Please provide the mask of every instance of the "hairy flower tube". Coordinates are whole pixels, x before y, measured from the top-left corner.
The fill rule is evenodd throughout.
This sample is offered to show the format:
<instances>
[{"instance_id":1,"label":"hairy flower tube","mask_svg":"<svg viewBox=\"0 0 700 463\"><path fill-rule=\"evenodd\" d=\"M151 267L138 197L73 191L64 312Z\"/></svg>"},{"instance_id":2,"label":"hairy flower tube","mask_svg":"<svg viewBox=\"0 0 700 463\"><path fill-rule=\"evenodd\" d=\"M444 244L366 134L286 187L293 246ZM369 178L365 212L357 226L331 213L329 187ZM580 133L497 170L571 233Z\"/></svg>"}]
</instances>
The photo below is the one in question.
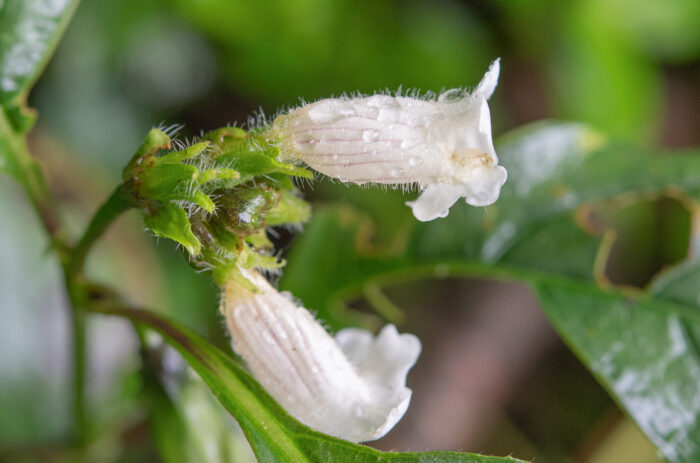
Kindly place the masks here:
<instances>
[{"instance_id":1,"label":"hairy flower tube","mask_svg":"<svg viewBox=\"0 0 700 463\"><path fill-rule=\"evenodd\" d=\"M490 114L487 102L497 86L500 64L496 59L472 94L458 88L444 92L436 99L418 98L380 94L369 96L325 99L303 106L277 118L271 132L280 139L282 156L301 160L317 171L345 182L360 184L417 185L421 192L417 200L407 203L418 220L427 221L446 216L451 206L461 197L472 206L486 206L496 201L507 176L506 170L499 165L492 141Z\"/></svg>"},{"instance_id":2,"label":"hairy flower tube","mask_svg":"<svg viewBox=\"0 0 700 463\"><path fill-rule=\"evenodd\" d=\"M399 334L393 325L387 325L376 338L366 330L350 328L339 331L333 339L305 308L297 305L289 294L279 293L257 271L240 269L242 277L248 280L245 285L233 278L223 287L222 308L231 335L233 350L244 359L253 375L285 409L303 423L322 432L355 442L374 440L383 436L402 418L409 404L412 391L405 386L406 375L417 359L421 349L420 341L412 334Z\"/></svg>"}]
</instances>

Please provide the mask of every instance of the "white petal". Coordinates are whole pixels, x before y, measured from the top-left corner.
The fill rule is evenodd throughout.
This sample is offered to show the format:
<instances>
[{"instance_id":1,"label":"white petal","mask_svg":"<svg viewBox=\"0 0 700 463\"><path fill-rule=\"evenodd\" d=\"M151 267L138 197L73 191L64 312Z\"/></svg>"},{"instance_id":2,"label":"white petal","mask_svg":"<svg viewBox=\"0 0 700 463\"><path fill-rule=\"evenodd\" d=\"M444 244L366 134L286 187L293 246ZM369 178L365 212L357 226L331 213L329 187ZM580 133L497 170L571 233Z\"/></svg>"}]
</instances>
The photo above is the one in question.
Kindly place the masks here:
<instances>
[{"instance_id":1,"label":"white petal","mask_svg":"<svg viewBox=\"0 0 700 463\"><path fill-rule=\"evenodd\" d=\"M409 203L418 219L424 221L446 216L451 205L462 196L469 205L485 206L495 201L506 178L505 170L498 166L498 159L493 145L490 110L487 102L497 86L500 69L500 59L496 59L472 94L465 96L463 90L447 91L436 101L389 95L321 100L299 108L276 120L272 130L280 139L282 156L301 160L314 170L344 182L361 184L416 185L423 192L417 200Z\"/></svg>"},{"instance_id":2,"label":"white petal","mask_svg":"<svg viewBox=\"0 0 700 463\"><path fill-rule=\"evenodd\" d=\"M449 212L449 208L462 196L461 188L450 184L435 184L426 186L426 188L415 201L406 202L406 204L412 208L414 216L421 221L430 221L439 218L443 218L447 216Z\"/></svg>"},{"instance_id":3,"label":"white petal","mask_svg":"<svg viewBox=\"0 0 700 463\"><path fill-rule=\"evenodd\" d=\"M491 97L497 87L500 70L500 57L493 61L493 62L473 93L472 96L477 97L481 97L487 100Z\"/></svg>"},{"instance_id":4,"label":"white petal","mask_svg":"<svg viewBox=\"0 0 700 463\"><path fill-rule=\"evenodd\" d=\"M232 280L226 285L221 305L232 337L233 350L244 359L254 376L279 403L300 421L322 432L356 442L377 439L390 430L406 411L412 393L405 385L405 376L420 352L420 342L412 335L399 335L393 326L386 327L375 340L368 331L353 329L338 332L339 345L307 311L273 288L255 271L241 271L260 291L254 292Z\"/></svg>"},{"instance_id":5,"label":"white petal","mask_svg":"<svg viewBox=\"0 0 700 463\"><path fill-rule=\"evenodd\" d=\"M355 328L347 328L339 331L335 337L336 342L359 374L366 380L382 387L390 386L389 389L397 389L403 387L407 373L415 363L421 351L421 344L416 336L409 334L399 334L395 326L390 324L385 326L375 339L369 331Z\"/></svg>"},{"instance_id":6,"label":"white petal","mask_svg":"<svg viewBox=\"0 0 700 463\"><path fill-rule=\"evenodd\" d=\"M465 182L462 187L462 195L468 204L479 207L487 206L494 203L500 195L501 188L507 179L507 170L501 166L493 166L484 170L473 176L472 182Z\"/></svg>"}]
</instances>

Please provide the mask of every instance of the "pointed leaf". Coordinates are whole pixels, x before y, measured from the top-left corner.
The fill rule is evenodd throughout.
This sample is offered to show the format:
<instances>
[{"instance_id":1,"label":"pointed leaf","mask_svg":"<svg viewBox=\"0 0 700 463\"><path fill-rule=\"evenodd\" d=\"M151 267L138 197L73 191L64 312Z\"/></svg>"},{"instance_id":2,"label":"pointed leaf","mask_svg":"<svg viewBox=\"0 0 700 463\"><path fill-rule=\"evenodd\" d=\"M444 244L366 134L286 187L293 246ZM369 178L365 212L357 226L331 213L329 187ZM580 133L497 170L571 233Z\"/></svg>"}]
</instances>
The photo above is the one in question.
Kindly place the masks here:
<instances>
[{"instance_id":1,"label":"pointed leaf","mask_svg":"<svg viewBox=\"0 0 700 463\"><path fill-rule=\"evenodd\" d=\"M144 221L147 227L158 236L171 239L179 243L185 247L192 256L199 255L201 251L201 244L196 236L192 232L190 223L186 212L181 208L173 204L167 203L152 216L145 215Z\"/></svg>"},{"instance_id":2,"label":"pointed leaf","mask_svg":"<svg viewBox=\"0 0 700 463\"><path fill-rule=\"evenodd\" d=\"M42 71L53 51L79 2L75 0L57 0L48 2L44 0L6 0L0 4L0 79L0 103L6 111L17 131L24 132L30 127L34 116L26 111L24 107L29 90Z\"/></svg>"},{"instance_id":3,"label":"pointed leaf","mask_svg":"<svg viewBox=\"0 0 700 463\"><path fill-rule=\"evenodd\" d=\"M700 423L694 418L700 415L700 344L696 341L700 335L700 263L691 247L689 261L661 274L647 291L631 291L612 286L601 273L611 245L611 233L593 234L579 227L586 212L601 201L631 203L670 194L686 205L693 224L698 222L700 188L700 149L664 154L609 140L577 124L537 124L511 133L496 147L501 162L510 174L498 202L488 208L454 207L447 218L427 223L412 222L398 231L388 245L380 246L373 242L373 220L353 207L320 210L293 246L280 288L291 291L334 328L356 323L362 318L346 310L342 300L359 295L367 282L378 283L440 275L487 276L530 283L559 333L671 462L694 462L700 460ZM690 243L698 243L697 230L691 230ZM670 238L688 243L688 237ZM406 207L398 203L388 208Z\"/></svg>"}]
</instances>

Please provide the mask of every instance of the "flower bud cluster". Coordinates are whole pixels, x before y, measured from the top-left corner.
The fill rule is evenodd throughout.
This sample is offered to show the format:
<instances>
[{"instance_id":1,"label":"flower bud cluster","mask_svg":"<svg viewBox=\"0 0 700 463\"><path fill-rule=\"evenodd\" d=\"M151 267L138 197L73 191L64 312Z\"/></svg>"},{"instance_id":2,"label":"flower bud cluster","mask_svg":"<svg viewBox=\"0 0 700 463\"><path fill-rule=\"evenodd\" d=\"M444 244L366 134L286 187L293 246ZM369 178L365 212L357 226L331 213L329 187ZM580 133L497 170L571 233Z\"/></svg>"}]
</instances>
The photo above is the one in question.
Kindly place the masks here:
<instances>
[{"instance_id":1,"label":"flower bud cluster","mask_svg":"<svg viewBox=\"0 0 700 463\"><path fill-rule=\"evenodd\" d=\"M177 146L166 131L153 128L123 172L123 187L133 202L145 212L145 223L156 235L172 239L185 247L189 254L192 265L199 269L211 270L217 282L223 283L238 266L245 267L276 268L281 264L271 255L272 245L266 236L265 227L303 223L309 216L309 206L297 196L291 177L312 177L310 172L293 164L278 161L279 149L262 138L235 127L225 127L211 132L190 144Z\"/></svg>"}]
</instances>

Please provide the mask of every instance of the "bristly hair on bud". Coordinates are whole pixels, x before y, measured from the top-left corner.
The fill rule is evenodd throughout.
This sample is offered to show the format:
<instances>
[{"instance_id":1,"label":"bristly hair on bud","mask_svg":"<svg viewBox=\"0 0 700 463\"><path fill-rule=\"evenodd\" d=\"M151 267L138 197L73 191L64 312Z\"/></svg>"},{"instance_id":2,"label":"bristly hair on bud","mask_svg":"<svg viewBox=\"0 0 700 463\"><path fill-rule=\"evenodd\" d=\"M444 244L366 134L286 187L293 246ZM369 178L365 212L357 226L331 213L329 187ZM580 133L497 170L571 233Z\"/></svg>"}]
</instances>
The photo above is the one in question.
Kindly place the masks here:
<instances>
[{"instance_id":1,"label":"bristly hair on bud","mask_svg":"<svg viewBox=\"0 0 700 463\"><path fill-rule=\"evenodd\" d=\"M472 206L486 206L496 201L507 176L506 170L499 165L492 140L490 113L487 102L497 85L501 62L497 59L492 64L480 83L472 93L457 89L445 91L436 98L418 98L414 96L393 96L386 94L325 99L302 106L276 118L267 135L279 142L283 160L301 160L314 170L344 182L363 184L371 183L397 186L416 185L422 191L417 200L408 203L417 219L424 221L446 216L451 206L461 197Z\"/></svg>"},{"instance_id":2,"label":"bristly hair on bud","mask_svg":"<svg viewBox=\"0 0 700 463\"><path fill-rule=\"evenodd\" d=\"M222 285L238 267L274 270L284 264L272 254L274 248L266 235L267 228L273 226L297 226L308 219L311 209L299 196L291 177L313 178L312 173L292 163L278 161L279 149L264 138L235 127L226 127L212 131L190 142L174 140L169 135L180 129L176 125L163 129L153 129L124 170L122 187L133 203L144 211L146 224L156 235L172 239L184 246L189 255L191 264L200 270L211 270L216 281Z\"/></svg>"}]
</instances>

